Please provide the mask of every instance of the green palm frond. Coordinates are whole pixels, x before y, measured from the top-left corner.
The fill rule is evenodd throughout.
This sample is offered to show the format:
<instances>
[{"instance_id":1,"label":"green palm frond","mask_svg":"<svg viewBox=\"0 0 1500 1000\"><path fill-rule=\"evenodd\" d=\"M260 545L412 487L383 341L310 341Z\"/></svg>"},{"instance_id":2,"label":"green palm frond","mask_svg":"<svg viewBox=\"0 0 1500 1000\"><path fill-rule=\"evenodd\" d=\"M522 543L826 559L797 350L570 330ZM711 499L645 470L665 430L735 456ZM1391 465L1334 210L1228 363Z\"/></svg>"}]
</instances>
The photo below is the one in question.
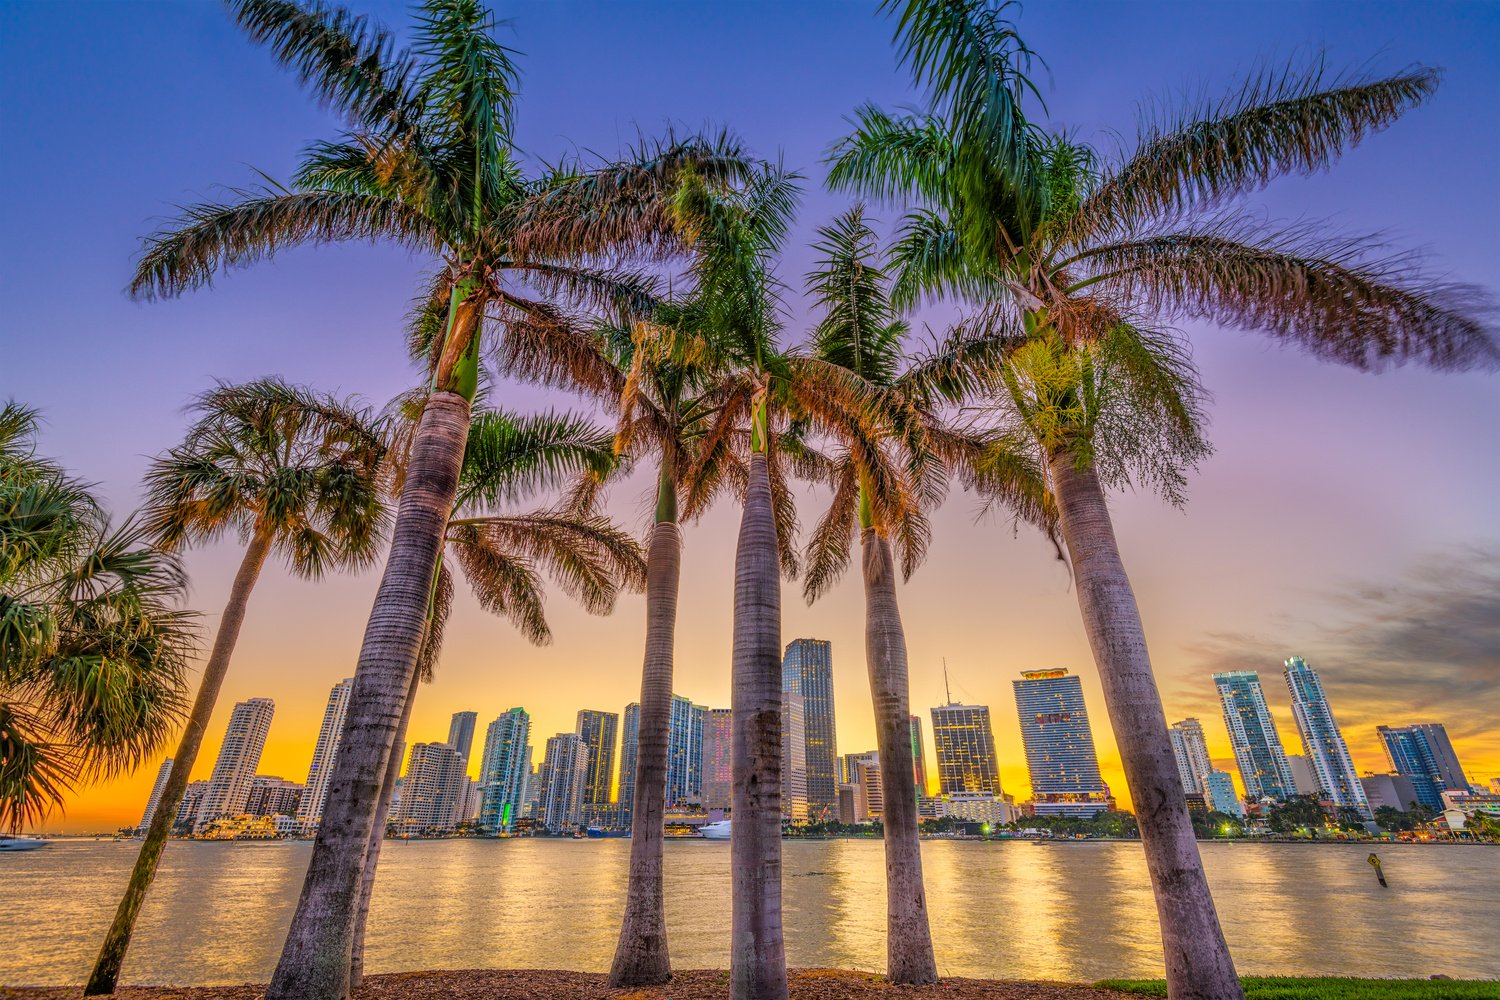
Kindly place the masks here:
<instances>
[{"instance_id":1,"label":"green palm frond","mask_svg":"<svg viewBox=\"0 0 1500 1000\"><path fill-rule=\"evenodd\" d=\"M478 410L473 417L460 478L459 499L454 508L461 513L471 508L489 509L556 488L580 474L591 473L605 475L614 470L613 433L577 415L565 413L516 415L497 410Z\"/></svg>"},{"instance_id":2,"label":"green palm frond","mask_svg":"<svg viewBox=\"0 0 1500 1000\"><path fill-rule=\"evenodd\" d=\"M878 238L865 220L862 206L856 206L816 232L819 238L813 249L820 254L816 269L805 278L822 316L813 332L812 352L827 362L846 369L875 386L888 386L895 380L901 342L907 331L906 324L896 317L886 293L887 278L878 261Z\"/></svg>"},{"instance_id":3,"label":"green palm frond","mask_svg":"<svg viewBox=\"0 0 1500 1000\"><path fill-rule=\"evenodd\" d=\"M958 149L945 123L934 116L893 116L872 105L863 105L855 111L853 132L836 143L829 154L827 183L833 191L861 192L887 203L914 199L935 203L945 202L945 186L954 168Z\"/></svg>"},{"instance_id":4,"label":"green palm frond","mask_svg":"<svg viewBox=\"0 0 1500 1000\"><path fill-rule=\"evenodd\" d=\"M541 577L531 565L500 545L479 525L449 527L449 544L457 555L465 576L480 606L486 611L513 622L527 640L536 645L550 644L552 636L545 615L545 599Z\"/></svg>"}]
</instances>

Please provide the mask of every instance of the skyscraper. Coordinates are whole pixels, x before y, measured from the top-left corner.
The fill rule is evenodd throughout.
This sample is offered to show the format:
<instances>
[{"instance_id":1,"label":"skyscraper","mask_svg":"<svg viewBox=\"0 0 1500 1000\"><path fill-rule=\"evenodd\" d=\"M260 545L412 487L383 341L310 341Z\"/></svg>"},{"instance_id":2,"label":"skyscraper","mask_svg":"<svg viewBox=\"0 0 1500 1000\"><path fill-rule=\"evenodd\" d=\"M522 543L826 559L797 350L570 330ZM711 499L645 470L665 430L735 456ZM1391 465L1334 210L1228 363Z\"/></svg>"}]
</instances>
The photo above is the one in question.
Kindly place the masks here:
<instances>
[{"instance_id":1,"label":"skyscraper","mask_svg":"<svg viewBox=\"0 0 1500 1000\"><path fill-rule=\"evenodd\" d=\"M965 793L987 793L1000 798L1002 791L990 714L988 706L971 706L951 703L931 710L936 756L941 794L946 795Z\"/></svg>"},{"instance_id":2,"label":"skyscraper","mask_svg":"<svg viewBox=\"0 0 1500 1000\"><path fill-rule=\"evenodd\" d=\"M555 832L578 827L582 819L583 796L588 766L588 751L582 739L577 733L561 733L547 740L542 771L541 822L549 830Z\"/></svg>"},{"instance_id":3,"label":"skyscraper","mask_svg":"<svg viewBox=\"0 0 1500 1000\"><path fill-rule=\"evenodd\" d=\"M588 762L583 798L586 806L604 806L610 803L613 782L617 731L619 720L619 714L587 709L577 712L577 733L582 738L588 754Z\"/></svg>"},{"instance_id":4,"label":"skyscraper","mask_svg":"<svg viewBox=\"0 0 1500 1000\"><path fill-rule=\"evenodd\" d=\"M529 715L520 707L510 709L491 723L487 729L480 767L480 826L486 830L494 832L508 832L522 815L527 797L527 784L531 769L531 749L529 745Z\"/></svg>"},{"instance_id":5,"label":"skyscraper","mask_svg":"<svg viewBox=\"0 0 1500 1000\"><path fill-rule=\"evenodd\" d=\"M297 826L300 832L307 834L316 831L321 819L328 792L329 783L341 744L346 721L347 710L353 684L353 678L346 678L333 686L328 698L303 793L296 816Z\"/></svg>"},{"instance_id":6,"label":"skyscraper","mask_svg":"<svg viewBox=\"0 0 1500 1000\"><path fill-rule=\"evenodd\" d=\"M1368 820L1372 815L1346 742L1339 729L1327 700L1319 675L1300 657L1291 657L1284 662L1284 675L1291 697L1293 712L1301 736L1305 754L1309 757L1322 788L1337 806L1353 809Z\"/></svg>"},{"instance_id":7,"label":"skyscraper","mask_svg":"<svg viewBox=\"0 0 1500 1000\"><path fill-rule=\"evenodd\" d=\"M185 790L184 796L174 819L174 827L186 826L191 829L197 816L209 784L208 780L190 781Z\"/></svg>"},{"instance_id":8,"label":"skyscraper","mask_svg":"<svg viewBox=\"0 0 1500 1000\"><path fill-rule=\"evenodd\" d=\"M1443 725L1439 723L1424 723L1402 726L1376 726L1393 772L1411 780L1418 802L1435 810L1444 809L1441 792L1445 790L1463 791L1468 788L1467 778Z\"/></svg>"},{"instance_id":9,"label":"skyscraper","mask_svg":"<svg viewBox=\"0 0 1500 1000\"><path fill-rule=\"evenodd\" d=\"M1226 726L1247 797L1253 801L1265 798L1284 800L1295 794L1295 783L1274 720L1271 715L1256 671L1227 671L1212 675L1220 696Z\"/></svg>"},{"instance_id":10,"label":"skyscraper","mask_svg":"<svg viewBox=\"0 0 1500 1000\"><path fill-rule=\"evenodd\" d=\"M283 779L278 776L256 775L252 781L244 810L245 814L253 816L282 816L291 817L296 815L304 790L302 784Z\"/></svg>"},{"instance_id":11,"label":"skyscraper","mask_svg":"<svg viewBox=\"0 0 1500 1000\"><path fill-rule=\"evenodd\" d=\"M786 646L783 661L783 690L802 696L805 735L808 813L812 820L829 820L838 818L839 757L836 742L834 696L832 674L831 641L799 637Z\"/></svg>"},{"instance_id":12,"label":"skyscraper","mask_svg":"<svg viewBox=\"0 0 1500 1000\"><path fill-rule=\"evenodd\" d=\"M843 772L854 792L853 809L855 823L881 819L883 815L883 779L877 749L861 753L844 755Z\"/></svg>"},{"instance_id":13,"label":"skyscraper","mask_svg":"<svg viewBox=\"0 0 1500 1000\"><path fill-rule=\"evenodd\" d=\"M1206 776L1204 794L1210 809L1228 815L1244 818L1247 810L1236 794L1230 773L1211 769Z\"/></svg>"},{"instance_id":14,"label":"skyscraper","mask_svg":"<svg viewBox=\"0 0 1500 1000\"><path fill-rule=\"evenodd\" d=\"M920 716L909 715L909 728L913 759L913 774L917 792L919 798L927 795L927 774Z\"/></svg>"},{"instance_id":15,"label":"skyscraper","mask_svg":"<svg viewBox=\"0 0 1500 1000\"><path fill-rule=\"evenodd\" d=\"M687 698L673 695L671 702L665 803L668 808L679 805L697 802L701 796L703 735L706 707L695 705Z\"/></svg>"},{"instance_id":16,"label":"skyscraper","mask_svg":"<svg viewBox=\"0 0 1500 1000\"><path fill-rule=\"evenodd\" d=\"M1205 733L1199 720L1190 717L1170 726L1168 732L1180 776L1187 794L1199 793L1208 796L1209 792L1207 777L1214 769L1207 749Z\"/></svg>"},{"instance_id":17,"label":"skyscraper","mask_svg":"<svg viewBox=\"0 0 1500 1000\"><path fill-rule=\"evenodd\" d=\"M1036 814L1089 817L1108 809L1109 792L1101 776L1079 678L1062 669L1027 671L1013 683Z\"/></svg>"},{"instance_id":18,"label":"skyscraper","mask_svg":"<svg viewBox=\"0 0 1500 1000\"><path fill-rule=\"evenodd\" d=\"M728 709L709 709L704 719L702 803L705 809L729 809L732 803L732 769L731 764L732 742L732 711Z\"/></svg>"},{"instance_id":19,"label":"skyscraper","mask_svg":"<svg viewBox=\"0 0 1500 1000\"><path fill-rule=\"evenodd\" d=\"M235 705L228 724L225 737L195 819L195 833L214 820L243 813L274 713L274 703L271 699L253 698Z\"/></svg>"},{"instance_id":20,"label":"skyscraper","mask_svg":"<svg viewBox=\"0 0 1500 1000\"><path fill-rule=\"evenodd\" d=\"M809 817L807 750L803 695L783 689L782 696L781 809L783 818L797 822L805 821Z\"/></svg>"},{"instance_id":21,"label":"skyscraper","mask_svg":"<svg viewBox=\"0 0 1500 1000\"><path fill-rule=\"evenodd\" d=\"M464 762L458 751L446 743L416 743L412 747L399 801L392 810L392 817L399 831L408 835L431 831L444 831L452 828L459 808L459 796L464 793Z\"/></svg>"},{"instance_id":22,"label":"skyscraper","mask_svg":"<svg viewBox=\"0 0 1500 1000\"><path fill-rule=\"evenodd\" d=\"M633 804L639 742L640 703L630 703L624 710L622 726L620 788L618 800L620 823L623 828L630 828L633 820Z\"/></svg>"},{"instance_id":23,"label":"skyscraper","mask_svg":"<svg viewBox=\"0 0 1500 1000\"><path fill-rule=\"evenodd\" d=\"M169 779L173 762L173 758L166 758L160 766L157 774L141 820L137 829L143 831L150 825L160 802L166 784Z\"/></svg>"},{"instance_id":24,"label":"skyscraper","mask_svg":"<svg viewBox=\"0 0 1500 1000\"><path fill-rule=\"evenodd\" d=\"M1287 754L1286 758L1293 781L1292 793L1299 795L1312 795L1317 796L1321 794L1321 786L1307 756L1298 754Z\"/></svg>"},{"instance_id":25,"label":"skyscraper","mask_svg":"<svg viewBox=\"0 0 1500 1000\"><path fill-rule=\"evenodd\" d=\"M470 758L477 720L477 713L473 711L461 711L452 715L447 743L460 755L466 769Z\"/></svg>"}]
</instances>

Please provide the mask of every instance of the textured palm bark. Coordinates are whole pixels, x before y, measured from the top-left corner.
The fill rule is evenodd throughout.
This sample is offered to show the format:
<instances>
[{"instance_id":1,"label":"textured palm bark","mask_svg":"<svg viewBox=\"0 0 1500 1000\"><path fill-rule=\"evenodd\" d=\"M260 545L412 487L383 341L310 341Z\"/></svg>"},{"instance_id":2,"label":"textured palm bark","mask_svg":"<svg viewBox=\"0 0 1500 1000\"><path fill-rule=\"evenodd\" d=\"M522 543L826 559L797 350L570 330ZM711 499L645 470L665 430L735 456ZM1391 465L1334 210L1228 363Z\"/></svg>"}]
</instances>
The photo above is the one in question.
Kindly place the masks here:
<instances>
[{"instance_id":1,"label":"textured palm bark","mask_svg":"<svg viewBox=\"0 0 1500 1000\"><path fill-rule=\"evenodd\" d=\"M666 773L669 753L670 703L673 682L675 630L680 574L682 540L679 526L672 521L655 524L647 554L647 625L631 829L629 880L620 935L610 972L609 985L613 988L662 984L670 980L671 971L664 913L663 852Z\"/></svg>"},{"instance_id":2,"label":"textured palm bark","mask_svg":"<svg viewBox=\"0 0 1500 1000\"><path fill-rule=\"evenodd\" d=\"M470 420L470 403L460 394L440 390L429 395L413 444L407 478L399 501L391 548L365 633L348 709L346 728L302 892L265 1000L344 1000L348 995L354 931L359 904L361 881L387 767L424 634L432 582L445 528L452 511Z\"/></svg>"},{"instance_id":3,"label":"textured palm bark","mask_svg":"<svg viewBox=\"0 0 1500 1000\"><path fill-rule=\"evenodd\" d=\"M1207 883L1168 735L1163 707L1153 674L1139 610L1117 546L1105 495L1093 468L1078 470L1071 455L1059 452L1050 461L1061 530L1068 549L1084 624L1100 675L1107 706L1134 806L1159 916L1169 994L1172 1000L1240 1000L1244 997Z\"/></svg>"},{"instance_id":4,"label":"textured palm bark","mask_svg":"<svg viewBox=\"0 0 1500 1000\"><path fill-rule=\"evenodd\" d=\"M421 680L421 671L414 671L381 788L380 802L372 829L365 863L361 878L359 906L356 917L350 964L350 989L357 989L363 982L365 942L368 914L395 786L404 754L404 743L413 705Z\"/></svg>"},{"instance_id":5,"label":"textured palm bark","mask_svg":"<svg viewBox=\"0 0 1500 1000\"><path fill-rule=\"evenodd\" d=\"M884 844L886 864L888 980L901 984L929 984L938 981L923 879L910 723L907 650L896 592L896 573L890 543L870 527L861 532L862 565L866 599L866 651L882 779Z\"/></svg>"},{"instance_id":6,"label":"textured palm bark","mask_svg":"<svg viewBox=\"0 0 1500 1000\"><path fill-rule=\"evenodd\" d=\"M731 997L735 1000L782 1000L788 996L781 904L781 714L780 567L766 455L758 452L751 455L751 467L736 555L733 634L732 723L733 796L731 849L732 887Z\"/></svg>"},{"instance_id":7,"label":"textured palm bark","mask_svg":"<svg viewBox=\"0 0 1500 1000\"><path fill-rule=\"evenodd\" d=\"M160 858L174 823L224 680L245 616L249 599L271 547L272 535L262 531L252 536L235 577L193 705L173 759L171 769L124 894L85 989L85 995L101 995L114 993L142 904L157 871Z\"/></svg>"}]
</instances>

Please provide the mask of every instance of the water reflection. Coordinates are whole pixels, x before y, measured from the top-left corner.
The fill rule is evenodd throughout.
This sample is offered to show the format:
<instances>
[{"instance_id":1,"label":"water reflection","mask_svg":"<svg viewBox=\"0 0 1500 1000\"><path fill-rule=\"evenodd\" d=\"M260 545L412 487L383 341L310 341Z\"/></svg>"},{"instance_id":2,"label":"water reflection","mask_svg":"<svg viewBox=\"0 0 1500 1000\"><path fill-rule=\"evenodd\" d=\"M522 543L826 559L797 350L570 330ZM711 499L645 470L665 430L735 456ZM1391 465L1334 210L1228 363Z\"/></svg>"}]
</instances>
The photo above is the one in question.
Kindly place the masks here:
<instances>
[{"instance_id":1,"label":"water reflection","mask_svg":"<svg viewBox=\"0 0 1500 1000\"><path fill-rule=\"evenodd\" d=\"M1204 844L1203 856L1225 931L1242 972L1500 978L1492 931L1500 922L1500 853L1489 847L1382 846L1390 889L1380 889L1365 862L1368 846ZM540 967L604 970L612 958L626 886L629 841L514 840L388 843L368 928L368 968L374 972L427 968ZM993 844L929 840L922 848L938 968L944 975L1089 980L1111 975L1159 975L1162 962L1152 900L1140 849L1129 844ZM311 845L173 843L167 852L124 971L128 982L209 983L263 981L270 974L295 903ZM0 856L0 983L75 983L84 979L134 860L136 843L60 842L42 851ZM878 840L785 842L783 890L789 961L794 965L881 969L885 960L884 852ZM730 917L728 843L667 843L667 920L674 964L685 969L726 966Z\"/></svg>"}]
</instances>

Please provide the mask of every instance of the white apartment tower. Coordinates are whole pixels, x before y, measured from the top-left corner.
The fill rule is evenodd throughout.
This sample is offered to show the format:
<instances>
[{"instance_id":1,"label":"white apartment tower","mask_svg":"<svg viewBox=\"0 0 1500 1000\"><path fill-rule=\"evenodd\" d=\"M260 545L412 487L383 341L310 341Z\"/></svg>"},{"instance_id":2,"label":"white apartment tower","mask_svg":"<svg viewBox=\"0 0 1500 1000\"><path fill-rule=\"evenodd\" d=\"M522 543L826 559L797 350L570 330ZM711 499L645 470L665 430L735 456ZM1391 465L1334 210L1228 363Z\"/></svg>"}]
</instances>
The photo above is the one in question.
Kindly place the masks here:
<instances>
[{"instance_id":1,"label":"white apartment tower","mask_svg":"<svg viewBox=\"0 0 1500 1000\"><path fill-rule=\"evenodd\" d=\"M307 834L315 832L321 820L332 774L342 740L353 682L353 678L346 678L334 686L329 695L302 797L296 817L297 826L300 832Z\"/></svg>"},{"instance_id":2,"label":"white apartment tower","mask_svg":"<svg viewBox=\"0 0 1500 1000\"><path fill-rule=\"evenodd\" d=\"M198 832L214 819L243 813L245 809L274 713L274 703L271 699L253 698L235 705L212 773L197 812L194 830Z\"/></svg>"}]
</instances>

